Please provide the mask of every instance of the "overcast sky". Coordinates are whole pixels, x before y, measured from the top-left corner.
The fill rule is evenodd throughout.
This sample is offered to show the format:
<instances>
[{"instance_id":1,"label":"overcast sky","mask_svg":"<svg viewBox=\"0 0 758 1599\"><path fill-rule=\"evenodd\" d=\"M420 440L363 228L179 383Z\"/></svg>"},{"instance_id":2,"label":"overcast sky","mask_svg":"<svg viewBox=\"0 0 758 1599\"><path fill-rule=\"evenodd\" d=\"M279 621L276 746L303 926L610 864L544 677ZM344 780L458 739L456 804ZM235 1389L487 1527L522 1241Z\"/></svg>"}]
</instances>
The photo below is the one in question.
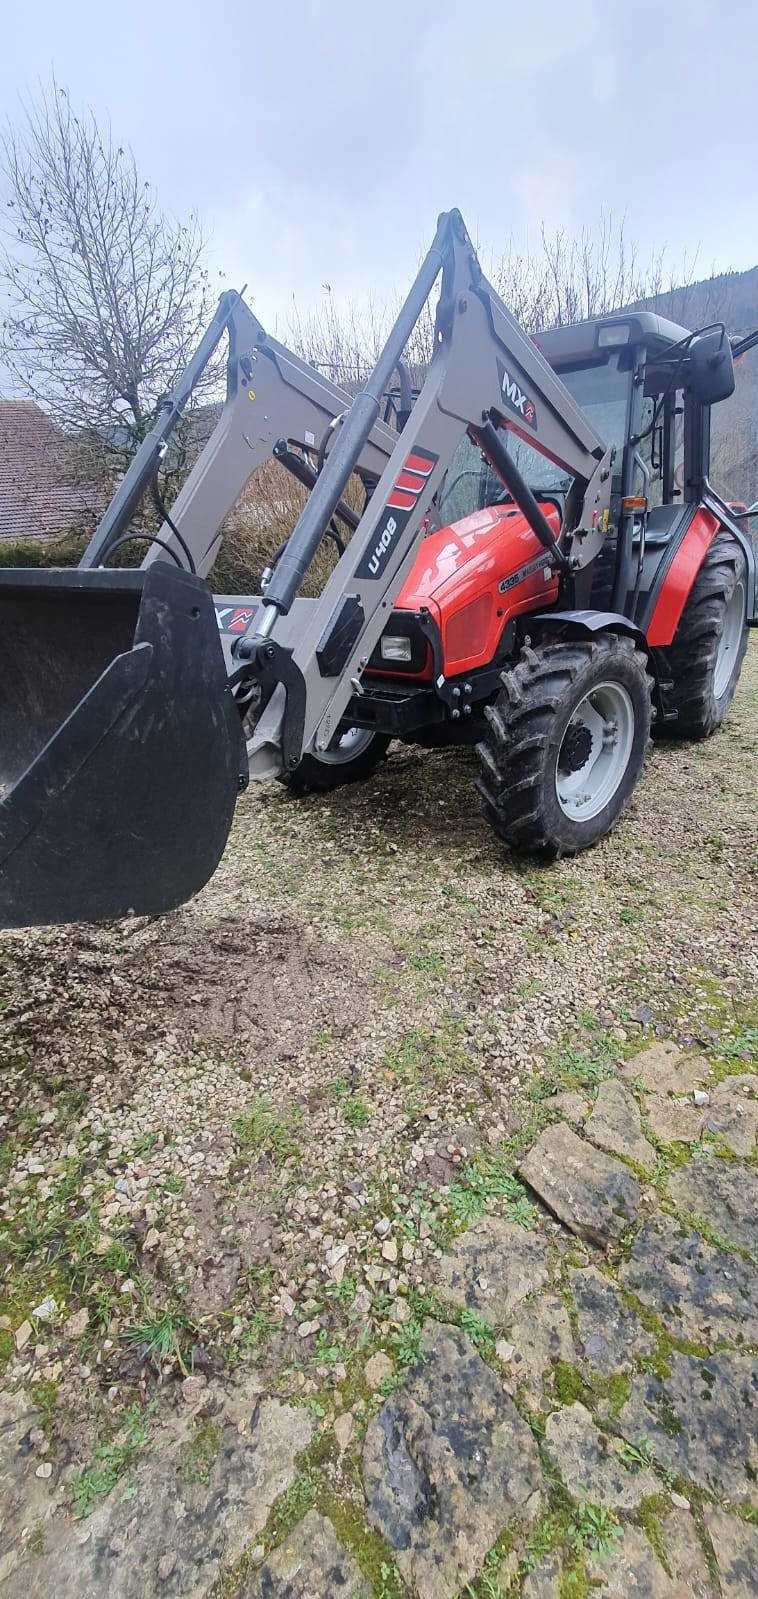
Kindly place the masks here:
<instances>
[{"instance_id":1,"label":"overcast sky","mask_svg":"<svg viewBox=\"0 0 758 1599\"><path fill-rule=\"evenodd\" d=\"M55 75L73 98L109 120L119 141L128 142L165 208L181 216L196 208L211 238L212 260L232 285L247 281L259 316L271 326L285 318L293 294L302 308L319 299L325 281L338 293L385 300L408 279L442 209L457 205L480 245L500 253L511 234L520 246L538 243L540 222L577 231L610 209L647 256L665 245L671 266L697 258L698 274L758 262L756 83L758 13L753 0L565 0L473 0L419 5L412 0L293 0L288 4L232 0L200 5L194 0L128 0L127 5L88 0L17 2L4 22L0 98L5 116L16 121L22 93Z\"/></svg>"}]
</instances>

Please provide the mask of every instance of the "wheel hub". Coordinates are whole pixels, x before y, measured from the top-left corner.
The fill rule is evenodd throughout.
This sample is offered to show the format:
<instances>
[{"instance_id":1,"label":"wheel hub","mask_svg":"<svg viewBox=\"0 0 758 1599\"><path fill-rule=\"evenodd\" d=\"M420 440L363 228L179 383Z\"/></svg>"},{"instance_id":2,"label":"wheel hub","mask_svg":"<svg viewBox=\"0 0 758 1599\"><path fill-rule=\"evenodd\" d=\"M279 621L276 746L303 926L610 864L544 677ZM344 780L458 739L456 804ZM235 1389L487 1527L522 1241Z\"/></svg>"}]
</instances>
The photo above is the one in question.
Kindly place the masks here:
<instances>
[{"instance_id":1,"label":"wheel hub","mask_svg":"<svg viewBox=\"0 0 758 1599\"><path fill-rule=\"evenodd\" d=\"M588 762L592 749L592 734L589 728L582 722L571 723L567 731L560 751L559 766L559 771L567 775L577 772Z\"/></svg>"},{"instance_id":2,"label":"wheel hub","mask_svg":"<svg viewBox=\"0 0 758 1599\"><path fill-rule=\"evenodd\" d=\"M632 752L635 722L633 706L628 691L619 682L605 681L590 689L576 706L566 728L556 763L556 794L561 809L571 821L585 822L597 816L611 800L623 778Z\"/></svg>"}]
</instances>

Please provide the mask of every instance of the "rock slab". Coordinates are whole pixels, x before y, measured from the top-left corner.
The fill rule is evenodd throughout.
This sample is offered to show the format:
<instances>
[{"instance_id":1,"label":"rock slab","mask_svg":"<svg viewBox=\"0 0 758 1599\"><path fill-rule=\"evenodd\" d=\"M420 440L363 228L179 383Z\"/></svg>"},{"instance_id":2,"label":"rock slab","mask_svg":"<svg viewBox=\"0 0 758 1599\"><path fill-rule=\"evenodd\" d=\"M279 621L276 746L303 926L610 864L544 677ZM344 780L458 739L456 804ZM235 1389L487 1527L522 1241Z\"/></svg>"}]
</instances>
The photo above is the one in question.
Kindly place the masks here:
<instances>
[{"instance_id":1,"label":"rock slab","mask_svg":"<svg viewBox=\"0 0 758 1599\"><path fill-rule=\"evenodd\" d=\"M618 1418L618 1427L628 1441L638 1446L648 1439L655 1458L665 1469L689 1479L709 1493L741 1503L751 1501L758 1469L758 1449L754 1420L758 1398L758 1362L750 1356L729 1352L702 1359L681 1354L669 1357L669 1375L664 1378L645 1373L633 1380L631 1393Z\"/></svg>"},{"instance_id":2,"label":"rock slab","mask_svg":"<svg viewBox=\"0 0 758 1599\"><path fill-rule=\"evenodd\" d=\"M601 1247L618 1240L638 1215L640 1203L640 1188L637 1179L620 1161L596 1149L564 1124L560 1123L545 1129L521 1163L519 1174L546 1204L574 1233Z\"/></svg>"},{"instance_id":3,"label":"rock slab","mask_svg":"<svg viewBox=\"0 0 758 1599\"><path fill-rule=\"evenodd\" d=\"M539 1511L541 1475L536 1442L496 1377L459 1329L432 1323L422 1336L422 1361L371 1422L365 1440L362 1465L369 1520L393 1550L405 1583L427 1599L453 1599L475 1576L492 1544L510 1522L532 1520Z\"/></svg>"},{"instance_id":4,"label":"rock slab","mask_svg":"<svg viewBox=\"0 0 758 1599\"><path fill-rule=\"evenodd\" d=\"M371 1599L371 1589L354 1559L341 1545L330 1521L311 1510L251 1578L243 1590L240 1599L328 1599L342 1595L346 1599Z\"/></svg>"},{"instance_id":5,"label":"rock slab","mask_svg":"<svg viewBox=\"0 0 758 1599\"><path fill-rule=\"evenodd\" d=\"M580 1402L551 1413L548 1419L545 1436L546 1448L573 1498L607 1506L615 1510L632 1510L647 1496L657 1491L657 1480L647 1468L631 1469L625 1465L621 1457L621 1445L609 1436L598 1431L589 1412Z\"/></svg>"},{"instance_id":6,"label":"rock slab","mask_svg":"<svg viewBox=\"0 0 758 1599\"><path fill-rule=\"evenodd\" d=\"M634 1292L675 1334L711 1346L719 1339L743 1344L758 1341L758 1280L741 1259L703 1240L699 1235L666 1216L651 1217L635 1238L629 1258L619 1271L619 1281Z\"/></svg>"},{"instance_id":7,"label":"rock slab","mask_svg":"<svg viewBox=\"0 0 758 1599\"><path fill-rule=\"evenodd\" d=\"M600 1082L595 1103L585 1127L585 1135L599 1148L629 1160L646 1170L653 1170L656 1162L656 1152L642 1133L640 1112L633 1094L617 1080L606 1080Z\"/></svg>"},{"instance_id":8,"label":"rock slab","mask_svg":"<svg viewBox=\"0 0 758 1599\"><path fill-rule=\"evenodd\" d=\"M247 1406L246 1420L220 1427L218 1455L209 1469L208 1482L187 1482L182 1474L182 1448L175 1442L161 1450L159 1443L140 1461L130 1481L122 1481L84 1524L49 1514L39 1517L44 1539L43 1553L20 1560L3 1587L3 1599L96 1599L142 1599L159 1593L162 1599L206 1599L224 1569L238 1560L249 1542L265 1524L270 1507L296 1476L295 1458L311 1438L312 1425L304 1412L270 1399ZM24 1472L24 1454L15 1457L18 1474Z\"/></svg>"},{"instance_id":9,"label":"rock slab","mask_svg":"<svg viewBox=\"0 0 758 1599\"><path fill-rule=\"evenodd\" d=\"M722 1589L725 1599L754 1599L758 1589L758 1528L740 1520L717 1508L705 1507L704 1516L706 1527L711 1538L718 1563Z\"/></svg>"},{"instance_id":10,"label":"rock slab","mask_svg":"<svg viewBox=\"0 0 758 1599\"><path fill-rule=\"evenodd\" d=\"M645 1329L637 1316L624 1302L616 1285L594 1266L571 1270L570 1283L576 1309L582 1356L593 1369L604 1376L632 1370L636 1356L653 1353L657 1342Z\"/></svg>"},{"instance_id":11,"label":"rock slab","mask_svg":"<svg viewBox=\"0 0 758 1599\"><path fill-rule=\"evenodd\" d=\"M439 1263L442 1295L456 1307L474 1310L499 1328L509 1321L514 1311L530 1293L543 1286L548 1277L546 1240L539 1232L531 1232L495 1217L485 1217L467 1230Z\"/></svg>"},{"instance_id":12,"label":"rock slab","mask_svg":"<svg viewBox=\"0 0 758 1599\"><path fill-rule=\"evenodd\" d=\"M707 1221L714 1232L735 1247L758 1254L758 1178L750 1168L735 1170L734 1164L716 1156L705 1155L674 1171L668 1181L668 1192L676 1207Z\"/></svg>"}]
</instances>

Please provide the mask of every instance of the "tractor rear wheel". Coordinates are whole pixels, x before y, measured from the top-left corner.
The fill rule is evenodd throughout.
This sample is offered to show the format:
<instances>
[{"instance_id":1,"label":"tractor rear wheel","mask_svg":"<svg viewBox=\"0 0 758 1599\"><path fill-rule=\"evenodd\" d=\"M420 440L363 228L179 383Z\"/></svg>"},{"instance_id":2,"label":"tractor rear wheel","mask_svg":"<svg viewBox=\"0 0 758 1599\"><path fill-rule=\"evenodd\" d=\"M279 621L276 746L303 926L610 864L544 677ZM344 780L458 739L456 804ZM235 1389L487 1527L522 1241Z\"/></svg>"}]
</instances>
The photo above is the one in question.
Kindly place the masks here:
<instances>
[{"instance_id":1,"label":"tractor rear wheel","mask_svg":"<svg viewBox=\"0 0 758 1599\"><path fill-rule=\"evenodd\" d=\"M477 748L482 773L476 785L483 798L485 814L499 837L515 850L569 856L596 843L611 830L626 807L639 776L649 740L651 717L651 685L644 656L628 637L602 633L592 640L551 641L524 650L516 667L504 673L496 702L485 709L490 732Z\"/></svg>"},{"instance_id":2,"label":"tractor rear wheel","mask_svg":"<svg viewBox=\"0 0 758 1599\"><path fill-rule=\"evenodd\" d=\"M354 727L337 733L327 749L319 755L310 753L304 756L294 771L281 774L280 781L298 795L314 792L326 792L347 784L369 778L385 757L391 738L368 729Z\"/></svg>"},{"instance_id":3,"label":"tractor rear wheel","mask_svg":"<svg viewBox=\"0 0 758 1599\"><path fill-rule=\"evenodd\" d=\"M723 532L715 537L705 556L687 600L671 646L656 651L661 677L673 683L666 697L668 706L678 713L675 720L663 722L655 730L665 737L697 739L709 736L719 728L733 700L747 645L746 604L746 562L740 546L730 534Z\"/></svg>"}]
</instances>

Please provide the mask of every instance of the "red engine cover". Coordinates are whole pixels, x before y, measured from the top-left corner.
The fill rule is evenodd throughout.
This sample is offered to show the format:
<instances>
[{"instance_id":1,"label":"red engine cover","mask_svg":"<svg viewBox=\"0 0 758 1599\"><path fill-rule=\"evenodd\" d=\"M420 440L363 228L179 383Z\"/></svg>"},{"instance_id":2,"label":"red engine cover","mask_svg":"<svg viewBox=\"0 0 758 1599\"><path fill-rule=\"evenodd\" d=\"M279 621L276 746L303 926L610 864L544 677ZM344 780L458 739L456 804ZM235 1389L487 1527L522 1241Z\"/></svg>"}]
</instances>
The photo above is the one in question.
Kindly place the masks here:
<instances>
[{"instance_id":1,"label":"red engine cover","mask_svg":"<svg viewBox=\"0 0 758 1599\"><path fill-rule=\"evenodd\" d=\"M558 578L543 548L521 513L509 505L486 508L432 534L422 542L415 563L397 599L394 610L416 611L425 606L437 621L442 639L445 675L456 675L486 665L494 658L503 629L512 616L550 606L558 596ZM540 507L557 536L560 518L554 505L547 503Z\"/></svg>"}]
</instances>

